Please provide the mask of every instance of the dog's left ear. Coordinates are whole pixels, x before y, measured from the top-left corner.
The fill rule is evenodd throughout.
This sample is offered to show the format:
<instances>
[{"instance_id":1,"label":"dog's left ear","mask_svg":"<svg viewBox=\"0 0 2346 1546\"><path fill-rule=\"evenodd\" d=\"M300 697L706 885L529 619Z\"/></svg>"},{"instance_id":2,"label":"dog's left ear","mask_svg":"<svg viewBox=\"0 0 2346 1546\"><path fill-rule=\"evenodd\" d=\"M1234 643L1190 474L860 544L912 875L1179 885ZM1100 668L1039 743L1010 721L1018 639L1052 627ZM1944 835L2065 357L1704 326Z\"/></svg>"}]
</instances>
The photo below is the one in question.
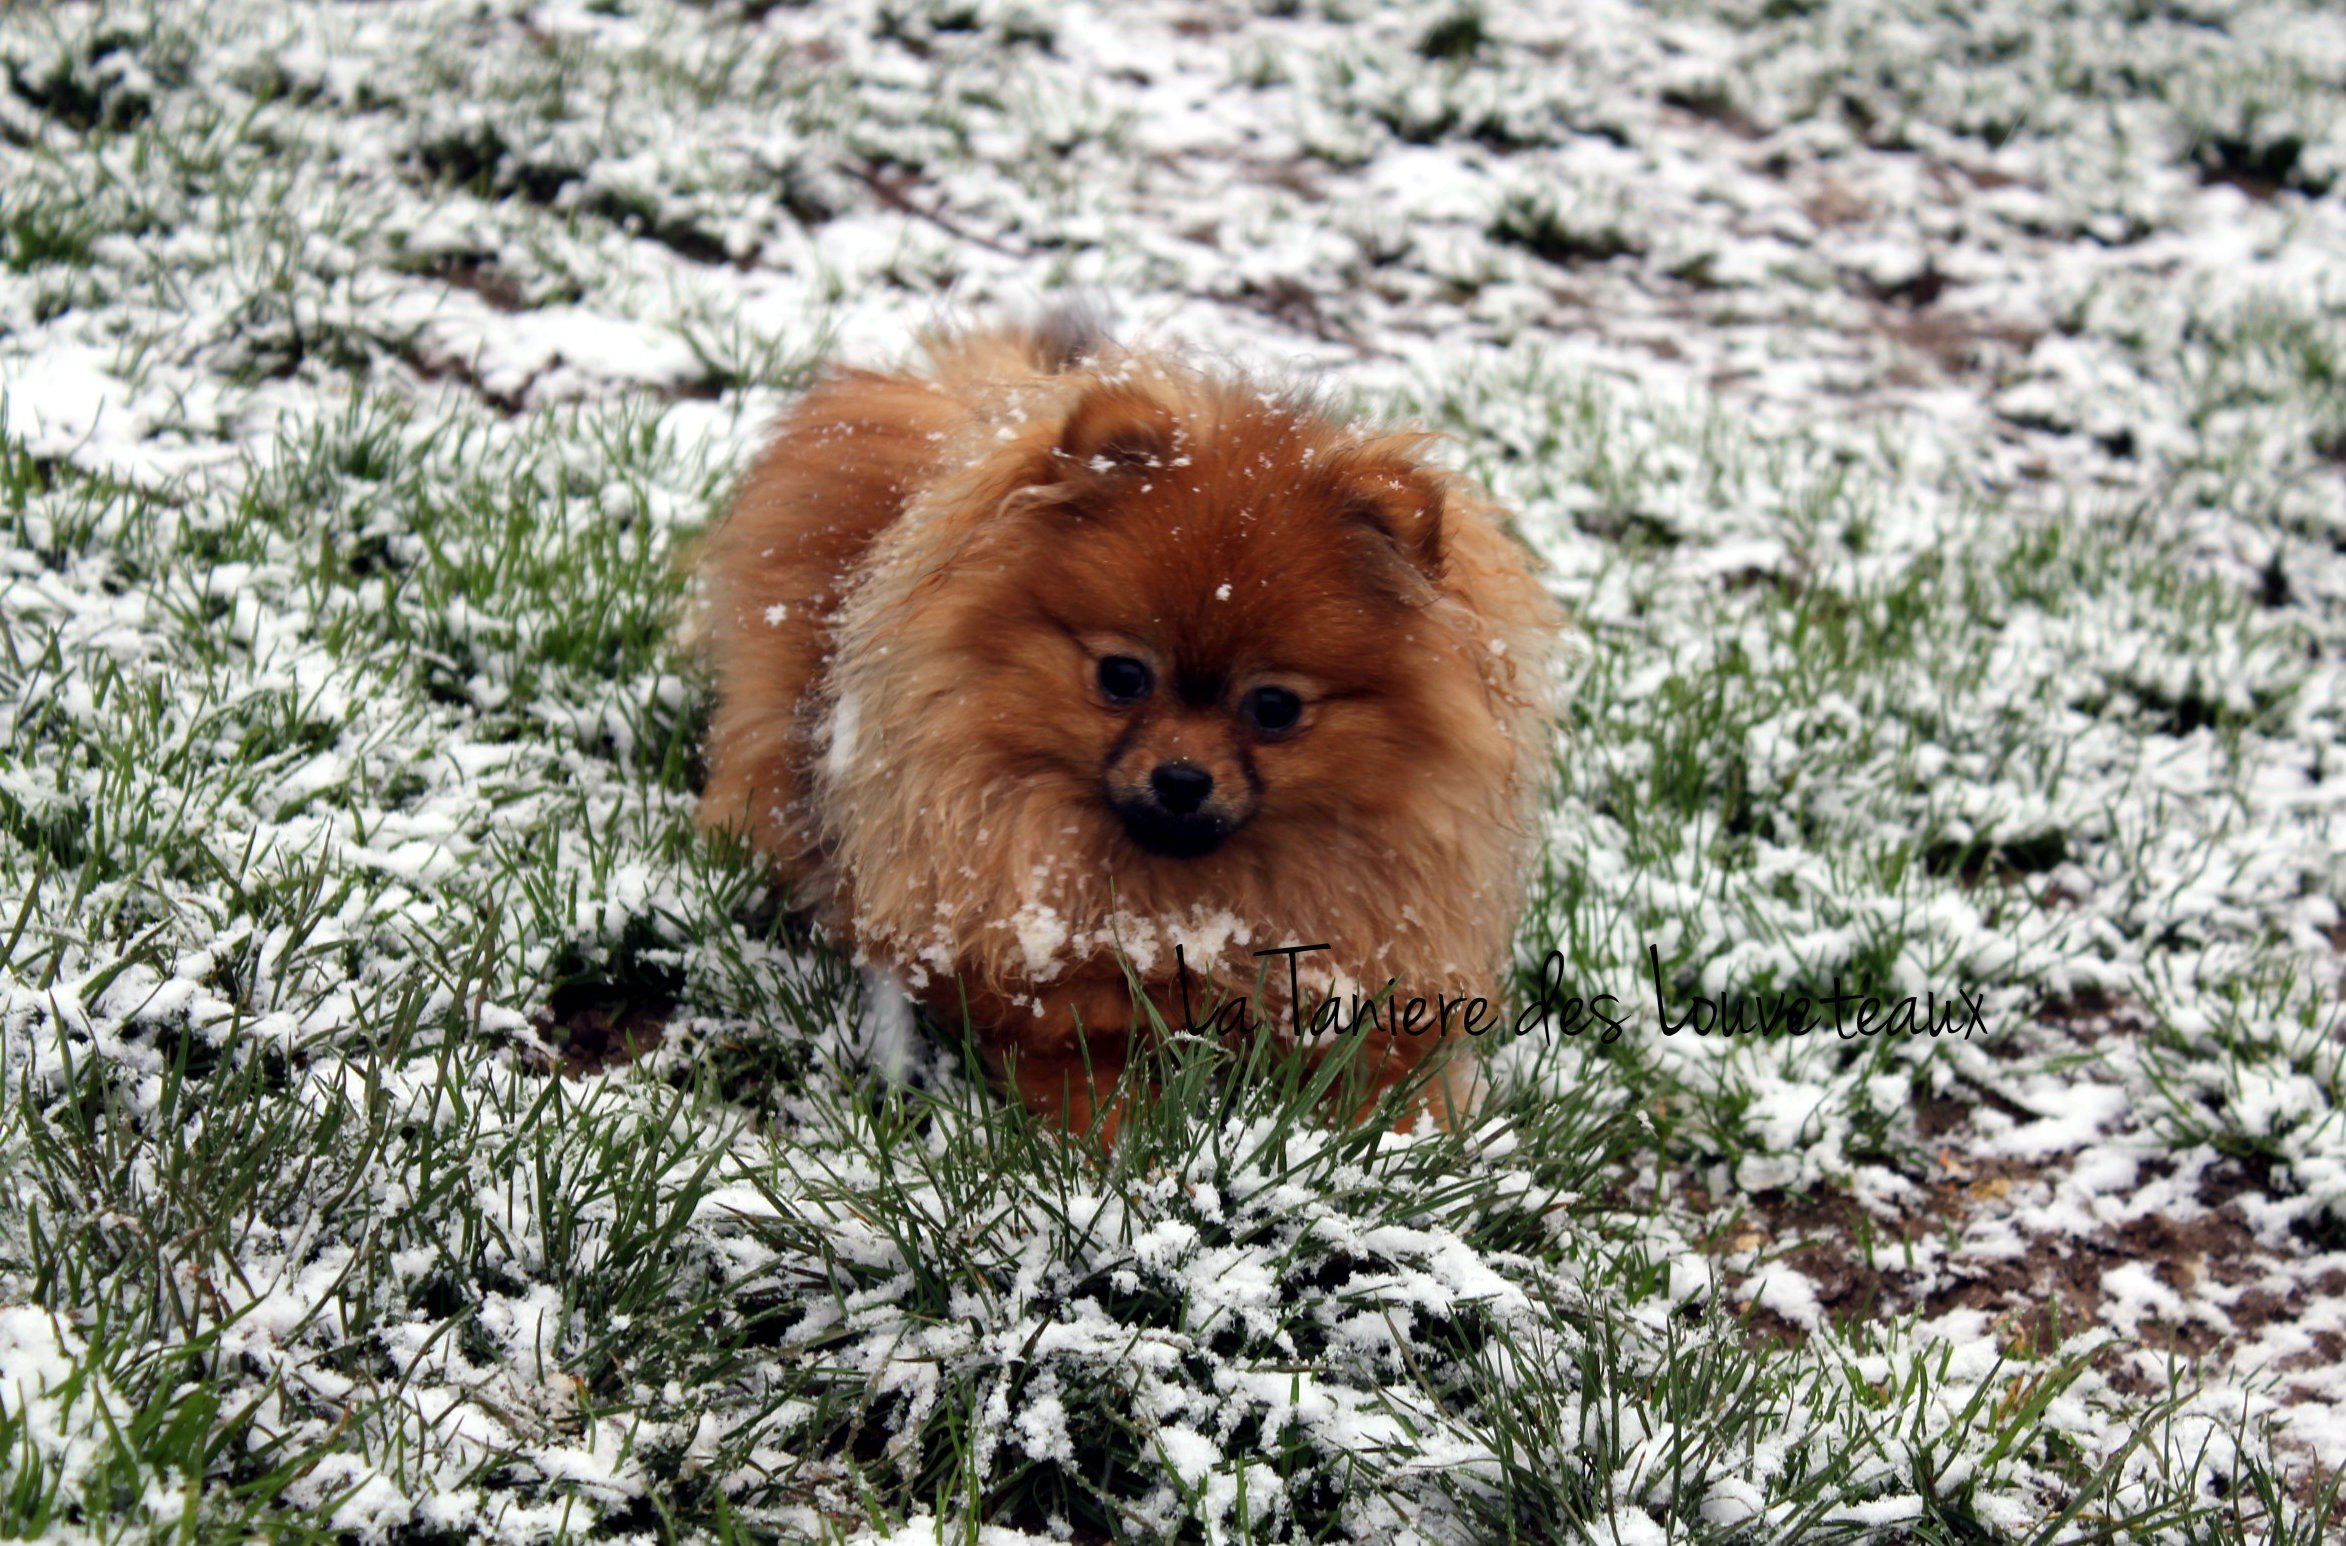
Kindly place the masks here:
<instances>
[{"instance_id":1,"label":"dog's left ear","mask_svg":"<svg viewBox=\"0 0 2346 1546\"><path fill-rule=\"evenodd\" d=\"M1162 465L1171 455L1175 427L1171 412L1157 399L1125 385L1100 385L1089 390L1072 410L1060 437L1057 452L1083 469L1104 474L1126 469Z\"/></svg>"},{"instance_id":2,"label":"dog's left ear","mask_svg":"<svg viewBox=\"0 0 2346 1546\"><path fill-rule=\"evenodd\" d=\"M1413 569L1430 579L1442 572L1446 544L1445 517L1446 494L1438 477L1407 463L1374 461L1350 471L1341 490L1342 518L1381 534Z\"/></svg>"}]
</instances>

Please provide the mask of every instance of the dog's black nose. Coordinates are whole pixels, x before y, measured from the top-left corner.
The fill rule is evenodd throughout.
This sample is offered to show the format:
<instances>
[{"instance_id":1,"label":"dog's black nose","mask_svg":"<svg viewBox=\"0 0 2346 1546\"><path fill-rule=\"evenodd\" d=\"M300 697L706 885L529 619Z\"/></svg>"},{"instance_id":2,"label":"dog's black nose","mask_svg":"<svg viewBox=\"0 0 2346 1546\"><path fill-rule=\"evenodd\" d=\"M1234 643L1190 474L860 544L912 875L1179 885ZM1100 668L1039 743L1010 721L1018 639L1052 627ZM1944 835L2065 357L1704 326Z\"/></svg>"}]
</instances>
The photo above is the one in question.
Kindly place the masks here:
<instances>
[{"instance_id":1,"label":"dog's black nose","mask_svg":"<svg viewBox=\"0 0 2346 1546\"><path fill-rule=\"evenodd\" d=\"M1208 771L1192 763L1177 761L1161 764L1152 771L1150 783L1158 801L1166 811L1178 815L1186 815L1198 811L1212 793L1215 781Z\"/></svg>"}]
</instances>

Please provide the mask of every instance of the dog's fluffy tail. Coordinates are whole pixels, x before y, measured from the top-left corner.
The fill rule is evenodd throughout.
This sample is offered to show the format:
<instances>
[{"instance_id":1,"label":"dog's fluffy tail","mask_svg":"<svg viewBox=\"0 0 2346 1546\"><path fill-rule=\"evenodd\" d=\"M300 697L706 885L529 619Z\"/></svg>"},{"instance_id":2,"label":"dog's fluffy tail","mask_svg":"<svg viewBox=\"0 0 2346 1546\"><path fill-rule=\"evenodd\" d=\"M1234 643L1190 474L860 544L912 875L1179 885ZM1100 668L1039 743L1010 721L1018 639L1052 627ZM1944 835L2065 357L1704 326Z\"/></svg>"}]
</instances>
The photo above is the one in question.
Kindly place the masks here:
<instances>
[{"instance_id":1,"label":"dog's fluffy tail","mask_svg":"<svg viewBox=\"0 0 2346 1546\"><path fill-rule=\"evenodd\" d=\"M1060 303L1027 325L1036 360L1050 373L1064 372L1113 348L1110 332L1111 318L1104 304L1093 297Z\"/></svg>"},{"instance_id":2,"label":"dog's fluffy tail","mask_svg":"<svg viewBox=\"0 0 2346 1546\"><path fill-rule=\"evenodd\" d=\"M1105 306L1091 300L1063 301L1022 322L970 329L941 326L922 335L922 346L940 380L949 383L959 380L998 382L1026 376L1057 376L1116 351Z\"/></svg>"}]
</instances>

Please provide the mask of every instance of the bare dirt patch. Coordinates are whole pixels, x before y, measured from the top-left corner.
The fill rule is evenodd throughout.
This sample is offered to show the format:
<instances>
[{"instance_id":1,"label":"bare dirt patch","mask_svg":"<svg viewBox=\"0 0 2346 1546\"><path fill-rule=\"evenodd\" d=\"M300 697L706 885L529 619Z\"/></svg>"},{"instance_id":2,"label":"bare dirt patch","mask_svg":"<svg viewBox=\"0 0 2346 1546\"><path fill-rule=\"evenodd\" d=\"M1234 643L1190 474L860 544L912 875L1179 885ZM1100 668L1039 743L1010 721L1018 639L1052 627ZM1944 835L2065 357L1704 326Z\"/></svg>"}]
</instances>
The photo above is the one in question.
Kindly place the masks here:
<instances>
[{"instance_id":1,"label":"bare dirt patch","mask_svg":"<svg viewBox=\"0 0 2346 1546\"><path fill-rule=\"evenodd\" d=\"M663 1043L676 1006L672 1003L596 999L590 991L558 990L551 1005L534 1022L541 1038L560 1049L558 1062L547 1070L575 1080L634 1062Z\"/></svg>"}]
</instances>

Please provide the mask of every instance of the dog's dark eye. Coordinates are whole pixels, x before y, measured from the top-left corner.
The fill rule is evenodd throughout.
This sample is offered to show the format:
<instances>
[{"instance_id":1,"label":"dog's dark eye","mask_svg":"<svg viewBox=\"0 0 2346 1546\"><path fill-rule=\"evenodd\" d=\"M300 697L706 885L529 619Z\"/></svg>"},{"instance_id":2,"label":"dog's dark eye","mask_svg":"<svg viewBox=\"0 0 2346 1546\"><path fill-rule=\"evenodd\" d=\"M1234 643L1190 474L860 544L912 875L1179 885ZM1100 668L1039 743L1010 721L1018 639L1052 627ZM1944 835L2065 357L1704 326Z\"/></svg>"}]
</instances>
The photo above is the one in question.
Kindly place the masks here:
<instances>
[{"instance_id":1,"label":"dog's dark eye","mask_svg":"<svg viewBox=\"0 0 2346 1546\"><path fill-rule=\"evenodd\" d=\"M1118 703L1133 703L1146 696L1153 686L1153 674L1145 663L1133 657L1117 655L1101 658L1097 668L1097 680L1102 691L1109 700Z\"/></svg>"},{"instance_id":2,"label":"dog's dark eye","mask_svg":"<svg viewBox=\"0 0 2346 1546\"><path fill-rule=\"evenodd\" d=\"M1248 691L1239 704L1239 716L1253 731L1270 736L1283 734L1295 728L1300 719L1303 705L1297 694L1285 688L1265 686Z\"/></svg>"}]
</instances>

